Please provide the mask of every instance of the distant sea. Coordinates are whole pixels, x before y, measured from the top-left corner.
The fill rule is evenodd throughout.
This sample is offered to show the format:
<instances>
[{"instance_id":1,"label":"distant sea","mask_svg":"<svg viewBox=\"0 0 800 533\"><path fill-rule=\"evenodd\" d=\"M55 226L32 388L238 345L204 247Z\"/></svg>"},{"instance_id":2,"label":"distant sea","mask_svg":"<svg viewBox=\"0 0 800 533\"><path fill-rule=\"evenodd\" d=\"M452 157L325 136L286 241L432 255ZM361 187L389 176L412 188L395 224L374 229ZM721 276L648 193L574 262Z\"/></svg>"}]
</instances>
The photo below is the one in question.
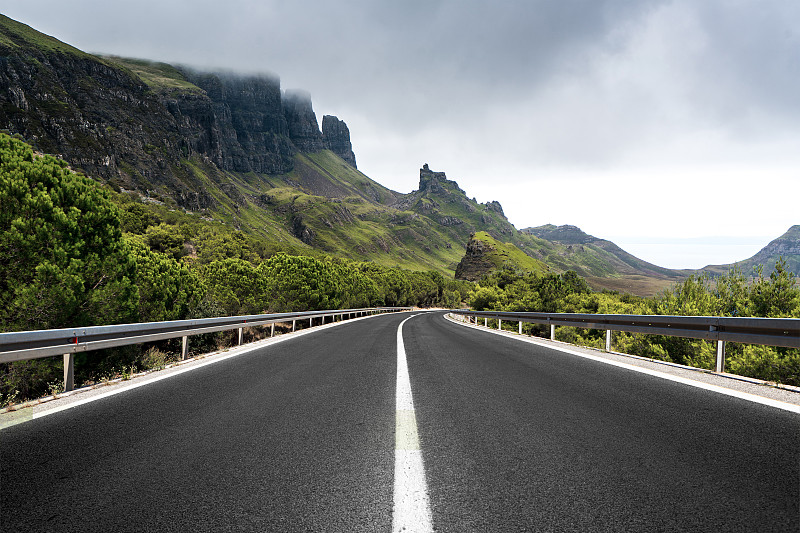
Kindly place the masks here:
<instances>
[{"instance_id":1,"label":"distant sea","mask_svg":"<svg viewBox=\"0 0 800 533\"><path fill-rule=\"evenodd\" d=\"M674 269L699 269L709 265L729 264L748 259L757 253L773 239L769 238L754 238L750 237L741 239L728 237L712 238L662 239L651 239L624 237L608 238L629 253L643 260L662 267Z\"/></svg>"}]
</instances>

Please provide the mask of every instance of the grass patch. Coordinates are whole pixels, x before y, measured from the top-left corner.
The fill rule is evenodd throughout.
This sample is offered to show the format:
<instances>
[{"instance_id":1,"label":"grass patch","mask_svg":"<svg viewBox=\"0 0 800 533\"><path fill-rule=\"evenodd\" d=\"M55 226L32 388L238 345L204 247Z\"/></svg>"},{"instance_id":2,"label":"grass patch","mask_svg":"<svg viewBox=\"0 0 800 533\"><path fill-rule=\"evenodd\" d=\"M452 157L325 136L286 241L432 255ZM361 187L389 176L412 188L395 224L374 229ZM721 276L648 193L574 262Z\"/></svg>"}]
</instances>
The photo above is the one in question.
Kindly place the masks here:
<instances>
[{"instance_id":1,"label":"grass patch","mask_svg":"<svg viewBox=\"0 0 800 533\"><path fill-rule=\"evenodd\" d=\"M199 94L206 94L203 90L185 79L184 75L176 68L169 64L139 59L125 58L114 56L102 56L105 60L115 65L126 69L134 74L152 89L159 91L177 91L194 93Z\"/></svg>"},{"instance_id":2,"label":"grass patch","mask_svg":"<svg viewBox=\"0 0 800 533\"><path fill-rule=\"evenodd\" d=\"M47 53L51 53L55 52L83 58L89 58L94 59L94 56L90 55L55 38L39 32L28 26L0 14L0 44L10 48L16 48L28 50L36 50Z\"/></svg>"}]
</instances>

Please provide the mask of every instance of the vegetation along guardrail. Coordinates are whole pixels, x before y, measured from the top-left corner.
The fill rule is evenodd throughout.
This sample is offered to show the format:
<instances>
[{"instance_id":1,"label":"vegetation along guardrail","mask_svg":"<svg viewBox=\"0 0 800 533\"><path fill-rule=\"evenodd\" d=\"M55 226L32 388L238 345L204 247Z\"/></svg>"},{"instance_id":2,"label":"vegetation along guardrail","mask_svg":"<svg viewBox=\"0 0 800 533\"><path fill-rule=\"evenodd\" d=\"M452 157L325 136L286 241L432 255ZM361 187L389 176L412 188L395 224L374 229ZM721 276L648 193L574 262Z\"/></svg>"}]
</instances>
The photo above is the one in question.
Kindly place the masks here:
<instances>
[{"instance_id":1,"label":"vegetation along guardrail","mask_svg":"<svg viewBox=\"0 0 800 533\"><path fill-rule=\"evenodd\" d=\"M188 353L188 337L192 335L238 329L238 343L242 344L243 328L255 326L272 325L271 334L274 334L274 323L291 323L294 332L297 320L308 320L311 327L317 319L323 324L328 317L352 318L373 314L410 310L410 307L379 307L356 309L315 311L211 318L145 323L99 326L18 332L0 333L0 363L64 355L64 391L72 390L74 386L74 353L183 337L181 358L185 359Z\"/></svg>"},{"instance_id":2,"label":"vegetation along guardrail","mask_svg":"<svg viewBox=\"0 0 800 533\"><path fill-rule=\"evenodd\" d=\"M522 322L550 325L550 339L555 341L555 326L568 326L606 331L606 351L611 351L611 331L618 331L700 339L710 341L717 341L717 348L715 372L724 372L725 342L732 342L794 348L800 348L800 319L788 318L759 318L692 316L636 315L551 313L450 310L451 313L468 317L477 324L479 318L484 318L484 325L488 326L488 319L498 320L498 329L502 329L502 321L519 322L519 333L522 334Z\"/></svg>"}]
</instances>

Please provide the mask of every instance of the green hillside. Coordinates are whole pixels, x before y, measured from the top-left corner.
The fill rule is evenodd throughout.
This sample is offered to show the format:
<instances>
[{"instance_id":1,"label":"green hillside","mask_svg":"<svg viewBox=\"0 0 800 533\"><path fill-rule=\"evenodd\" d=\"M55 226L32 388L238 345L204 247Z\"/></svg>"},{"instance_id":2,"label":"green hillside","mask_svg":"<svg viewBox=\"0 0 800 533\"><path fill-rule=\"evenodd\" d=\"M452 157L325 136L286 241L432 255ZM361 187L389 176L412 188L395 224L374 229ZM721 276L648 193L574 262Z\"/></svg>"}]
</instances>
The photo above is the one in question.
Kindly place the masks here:
<instances>
[{"instance_id":1,"label":"green hillside","mask_svg":"<svg viewBox=\"0 0 800 533\"><path fill-rule=\"evenodd\" d=\"M632 293L642 296L651 296L667 288L686 277L687 273L664 268L644 261L626 252L613 243L587 234L575 226L565 225L561 226L546 225L532 228L525 228L520 232L544 241L547 245L539 249L540 256L544 262L558 270L574 270L588 281L594 289L606 289Z\"/></svg>"},{"instance_id":2,"label":"green hillside","mask_svg":"<svg viewBox=\"0 0 800 533\"><path fill-rule=\"evenodd\" d=\"M0 14L0 46L3 46L18 50L32 50L64 54L77 57L92 57L92 56L54 38L37 31L30 27Z\"/></svg>"},{"instance_id":3,"label":"green hillside","mask_svg":"<svg viewBox=\"0 0 800 533\"><path fill-rule=\"evenodd\" d=\"M773 271L777 261L782 258L788 271L800 277L800 225L793 225L785 233L771 242L751 258L728 265L711 265L706 267L701 271L716 275L724 274L735 267L747 275L752 274L757 266L763 266L763 274L767 276Z\"/></svg>"},{"instance_id":4,"label":"green hillside","mask_svg":"<svg viewBox=\"0 0 800 533\"><path fill-rule=\"evenodd\" d=\"M456 278L472 281L478 281L485 275L500 269L508 269L520 274L531 273L538 275L542 275L550 271L549 267L541 261L533 258L526 254L512 243L504 243L494 238L486 232L481 231L472 235L467 245L466 254L456 268Z\"/></svg>"}]
</instances>

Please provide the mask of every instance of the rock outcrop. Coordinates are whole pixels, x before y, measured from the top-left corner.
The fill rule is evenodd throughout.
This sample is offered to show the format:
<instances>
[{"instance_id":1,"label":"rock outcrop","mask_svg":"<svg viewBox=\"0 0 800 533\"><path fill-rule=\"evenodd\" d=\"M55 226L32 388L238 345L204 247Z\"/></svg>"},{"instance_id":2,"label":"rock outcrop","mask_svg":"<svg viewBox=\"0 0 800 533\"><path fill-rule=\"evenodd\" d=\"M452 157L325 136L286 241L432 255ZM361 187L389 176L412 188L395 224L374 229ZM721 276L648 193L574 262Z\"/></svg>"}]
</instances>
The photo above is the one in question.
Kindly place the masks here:
<instances>
[{"instance_id":1,"label":"rock outcrop","mask_svg":"<svg viewBox=\"0 0 800 533\"><path fill-rule=\"evenodd\" d=\"M497 213L502 216L505 217L503 209L501 205L498 201L491 201L486 204L487 211L488 210Z\"/></svg>"},{"instance_id":2,"label":"rock outcrop","mask_svg":"<svg viewBox=\"0 0 800 533\"><path fill-rule=\"evenodd\" d=\"M345 122L332 115L324 115L322 122L322 137L324 146L336 154L353 167L357 169L355 155L352 148L349 129Z\"/></svg>"},{"instance_id":3,"label":"rock outcrop","mask_svg":"<svg viewBox=\"0 0 800 533\"><path fill-rule=\"evenodd\" d=\"M274 174L287 172L292 169L292 156L296 151L289 138L289 128L285 117L279 79L275 76L238 76L227 73L202 73L185 70L187 80L204 90L207 99L199 98L190 92L179 93L176 99L178 114L173 112L180 124L186 125L184 136L199 128L201 141L194 146L198 152L207 156L221 169L238 172L252 172Z\"/></svg>"},{"instance_id":4,"label":"rock outcrop","mask_svg":"<svg viewBox=\"0 0 800 533\"><path fill-rule=\"evenodd\" d=\"M800 225L794 225L787 232L780 237L772 241L758 252L753 258L754 262L760 262L766 266L774 266L767 263L770 261L774 262L775 258L782 257L785 259L800 257Z\"/></svg>"},{"instance_id":5,"label":"rock outcrop","mask_svg":"<svg viewBox=\"0 0 800 533\"><path fill-rule=\"evenodd\" d=\"M312 229L307 226L302 215L294 215L291 220L291 224L290 233L303 242L310 245L313 243L315 235Z\"/></svg>"},{"instance_id":6,"label":"rock outcrop","mask_svg":"<svg viewBox=\"0 0 800 533\"><path fill-rule=\"evenodd\" d=\"M298 149L303 152L313 152L322 150L324 146L316 117L313 111L310 93L300 90L285 91L283 99L284 114L288 127L289 138Z\"/></svg>"},{"instance_id":7,"label":"rock outcrop","mask_svg":"<svg viewBox=\"0 0 800 533\"><path fill-rule=\"evenodd\" d=\"M491 245L475 238L475 234L471 234L466 247L465 255L456 267L455 274L455 279L473 281L477 281L483 276L495 268L495 264L486 257L495 250Z\"/></svg>"},{"instance_id":8,"label":"rock outcrop","mask_svg":"<svg viewBox=\"0 0 800 533\"><path fill-rule=\"evenodd\" d=\"M447 180L445 172L437 172L431 171L428 164L424 164L420 171L419 192L441 193L447 190L453 190L461 192L465 196L467 195L460 189L455 181Z\"/></svg>"}]
</instances>

